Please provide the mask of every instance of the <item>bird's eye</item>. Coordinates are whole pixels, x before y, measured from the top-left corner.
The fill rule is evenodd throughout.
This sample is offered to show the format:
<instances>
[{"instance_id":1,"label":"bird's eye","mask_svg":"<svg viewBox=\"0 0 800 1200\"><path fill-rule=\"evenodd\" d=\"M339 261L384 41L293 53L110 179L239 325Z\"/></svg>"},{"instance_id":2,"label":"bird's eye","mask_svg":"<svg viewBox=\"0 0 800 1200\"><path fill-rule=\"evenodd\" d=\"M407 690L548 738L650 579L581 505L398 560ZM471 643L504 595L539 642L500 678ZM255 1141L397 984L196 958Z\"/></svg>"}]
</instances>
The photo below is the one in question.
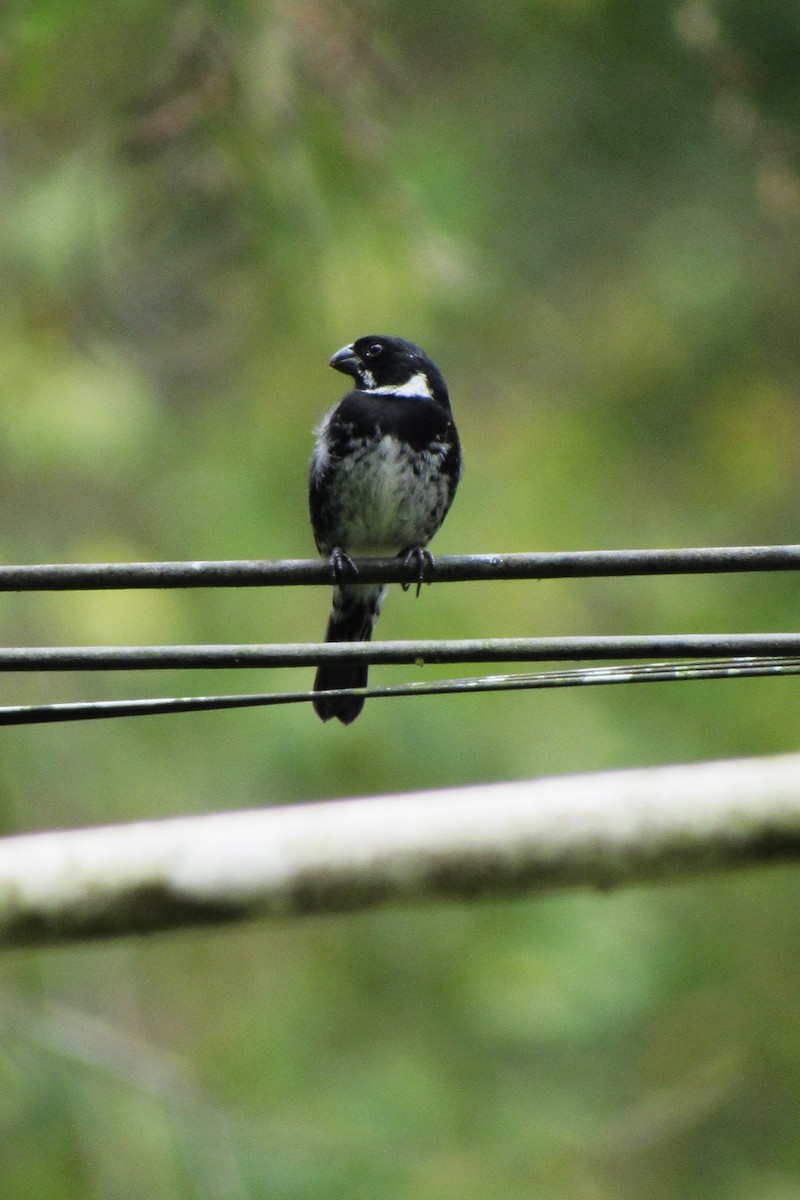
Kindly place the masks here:
<instances>
[{"instance_id":1,"label":"bird's eye","mask_svg":"<svg viewBox=\"0 0 800 1200\"><path fill-rule=\"evenodd\" d=\"M370 344L365 351L366 358L370 359L374 359L378 357L382 354L384 348L382 343L377 341Z\"/></svg>"}]
</instances>

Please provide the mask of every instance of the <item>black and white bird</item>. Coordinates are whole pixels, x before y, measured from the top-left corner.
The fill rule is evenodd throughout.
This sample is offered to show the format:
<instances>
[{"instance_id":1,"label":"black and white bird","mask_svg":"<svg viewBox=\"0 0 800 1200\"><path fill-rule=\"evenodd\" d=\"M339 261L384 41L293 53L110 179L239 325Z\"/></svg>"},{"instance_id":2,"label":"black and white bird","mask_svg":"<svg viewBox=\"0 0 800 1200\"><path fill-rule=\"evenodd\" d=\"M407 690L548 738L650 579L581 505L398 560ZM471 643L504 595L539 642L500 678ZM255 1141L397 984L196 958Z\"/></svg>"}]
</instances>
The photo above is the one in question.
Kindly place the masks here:
<instances>
[{"instance_id":1,"label":"black and white bird","mask_svg":"<svg viewBox=\"0 0 800 1200\"><path fill-rule=\"evenodd\" d=\"M355 379L355 386L325 416L318 427L310 472L309 500L312 528L319 553L330 557L335 583L326 642L369 641L380 610L386 586L353 582L358 575L351 558L399 556L417 567L417 582L422 580L425 564L433 562L426 548L450 508L461 473L461 449L444 379L433 361L417 346L396 336L368 335L337 351L329 365ZM356 719L363 706L364 698L326 696L333 689L366 687L368 667L361 663L331 663L319 665L315 681L315 710L323 722L335 717L346 725Z\"/></svg>"}]
</instances>

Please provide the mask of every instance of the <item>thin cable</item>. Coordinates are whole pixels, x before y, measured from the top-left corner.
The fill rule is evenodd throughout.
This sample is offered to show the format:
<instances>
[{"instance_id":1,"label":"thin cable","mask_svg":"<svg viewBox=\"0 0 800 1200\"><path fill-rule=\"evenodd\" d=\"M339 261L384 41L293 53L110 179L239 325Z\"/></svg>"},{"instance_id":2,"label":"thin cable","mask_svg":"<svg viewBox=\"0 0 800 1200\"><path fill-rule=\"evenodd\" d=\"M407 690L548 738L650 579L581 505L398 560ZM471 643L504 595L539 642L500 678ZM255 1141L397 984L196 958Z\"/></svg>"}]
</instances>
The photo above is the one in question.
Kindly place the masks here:
<instances>
[{"instance_id":1,"label":"thin cable","mask_svg":"<svg viewBox=\"0 0 800 1200\"><path fill-rule=\"evenodd\" d=\"M324 661L364 662L370 664L441 664L445 663L602 660L649 658L713 658L755 656L789 657L800 654L800 633L748 633L742 634L689 634L400 641L362 643L238 644L125 647L48 647L0 649L0 671L82 671L290 667L310 667Z\"/></svg>"},{"instance_id":2,"label":"thin cable","mask_svg":"<svg viewBox=\"0 0 800 1200\"><path fill-rule=\"evenodd\" d=\"M469 555L436 557L434 568L425 574L427 582L442 582L745 572L800 570L800 544L760 546ZM330 565L318 559L290 560L228 560L212 561L21 565L0 567L0 591L45 591L99 589L331 585ZM399 559L358 559L359 580L366 583L408 583L409 573Z\"/></svg>"},{"instance_id":3,"label":"thin cable","mask_svg":"<svg viewBox=\"0 0 800 1200\"><path fill-rule=\"evenodd\" d=\"M330 695L357 695L372 699L426 695L457 694L661 682L682 682L718 679L800 675L800 658L737 658L713 662L640 664L628 667L597 667L527 674L497 675L450 680L407 683L393 686L338 690ZM24 725L270 706L310 702L318 693L306 691L285 693L260 693L203 697L173 697L0 707L0 726Z\"/></svg>"}]
</instances>

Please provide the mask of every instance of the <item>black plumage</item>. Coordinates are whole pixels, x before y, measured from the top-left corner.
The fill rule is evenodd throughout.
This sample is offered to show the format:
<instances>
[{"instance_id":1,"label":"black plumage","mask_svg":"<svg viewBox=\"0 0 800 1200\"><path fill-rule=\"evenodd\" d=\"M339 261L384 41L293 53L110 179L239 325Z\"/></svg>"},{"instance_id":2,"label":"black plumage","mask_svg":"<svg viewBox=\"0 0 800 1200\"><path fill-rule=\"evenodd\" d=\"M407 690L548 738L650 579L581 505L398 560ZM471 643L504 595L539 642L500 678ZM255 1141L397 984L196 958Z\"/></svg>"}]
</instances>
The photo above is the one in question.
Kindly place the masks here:
<instances>
[{"instance_id":1,"label":"black plumage","mask_svg":"<svg viewBox=\"0 0 800 1200\"><path fill-rule=\"evenodd\" d=\"M426 548L450 509L461 472L461 449L444 379L435 364L418 346L399 338L370 334L341 349L332 358L329 365L353 377L356 385L321 421L311 463L309 497L311 520L318 551L330 557L336 580L326 641L369 641L386 590L384 586L357 584L353 557L398 555L416 562L420 578L429 555ZM368 667L361 664L332 663L319 666L314 687L319 692L366 686ZM319 695L313 707L324 722L335 717L347 725L357 717L363 706L363 698Z\"/></svg>"}]
</instances>

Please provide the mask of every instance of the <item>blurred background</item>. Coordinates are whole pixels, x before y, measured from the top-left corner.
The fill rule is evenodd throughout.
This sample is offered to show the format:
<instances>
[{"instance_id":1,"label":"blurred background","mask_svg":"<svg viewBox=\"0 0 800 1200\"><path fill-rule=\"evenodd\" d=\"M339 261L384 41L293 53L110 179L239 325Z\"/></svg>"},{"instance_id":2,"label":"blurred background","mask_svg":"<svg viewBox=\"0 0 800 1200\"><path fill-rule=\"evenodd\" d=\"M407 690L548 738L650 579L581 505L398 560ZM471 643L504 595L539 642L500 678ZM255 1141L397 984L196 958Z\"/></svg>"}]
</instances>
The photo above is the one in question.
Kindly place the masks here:
<instances>
[{"instance_id":1,"label":"blurred background","mask_svg":"<svg viewBox=\"0 0 800 1200\"><path fill-rule=\"evenodd\" d=\"M311 556L305 477L316 419L344 390L326 359L364 332L393 332L422 343L448 379L467 461L459 497L433 551L448 553L798 542L800 442L800 6L791 0L524 0L503 4L409 0L106 0L7 0L0 10L0 555L6 563ZM800 1195L800 888L793 870L770 870L657 889L376 913L4 957L0 969L0 1196L61 1200L416 1198L796 1200ZM796 748L800 681L760 681L372 702L352 728L322 726L305 707L2 731L0 814L4 833ZM776 576L455 585L388 597L379 631L382 638L796 630L797 578ZM0 639L10 645L318 640L328 613L326 590L248 590L0 596ZM2 703L293 687L298 675L251 673L5 677ZM373 680L401 681L405 669L382 667Z\"/></svg>"}]
</instances>

